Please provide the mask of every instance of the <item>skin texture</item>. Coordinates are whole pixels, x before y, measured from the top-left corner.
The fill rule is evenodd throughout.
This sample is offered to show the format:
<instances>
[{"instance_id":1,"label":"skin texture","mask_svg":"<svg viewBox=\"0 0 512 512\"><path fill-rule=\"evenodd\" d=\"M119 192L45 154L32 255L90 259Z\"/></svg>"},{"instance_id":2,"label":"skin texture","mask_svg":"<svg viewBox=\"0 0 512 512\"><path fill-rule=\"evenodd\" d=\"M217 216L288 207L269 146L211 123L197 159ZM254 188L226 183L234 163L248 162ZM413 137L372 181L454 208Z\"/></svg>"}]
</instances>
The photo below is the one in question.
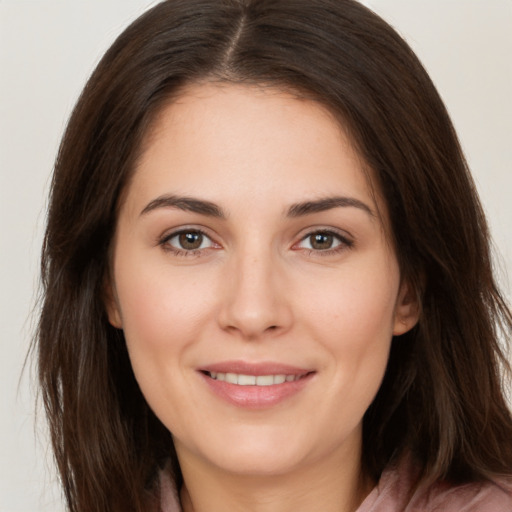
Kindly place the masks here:
<instances>
[{"instance_id":1,"label":"skin texture","mask_svg":"<svg viewBox=\"0 0 512 512\"><path fill-rule=\"evenodd\" d=\"M151 408L172 433L186 484L181 495L185 511L251 510L256 511L355 510L372 485L360 471L362 417L377 392L385 370L392 336L404 333L417 322L417 308L401 278L394 250L389 242L386 207L370 187L361 162L342 128L321 106L277 90L235 85L203 84L189 87L160 113L145 143L143 152L121 206L114 243L113 277L106 306L111 324L123 329L136 378ZM250 363L273 362L309 370L307 382L295 393L267 407L250 408L234 404L213 393L200 369L213 363L236 360ZM160 200L163 196L186 197L214 203L225 217L190 211ZM334 197L349 198L348 204L310 213L289 215L291 205ZM197 235L198 229L205 233L197 251L181 247L178 231ZM324 233L319 246L310 235Z\"/></svg>"}]
</instances>

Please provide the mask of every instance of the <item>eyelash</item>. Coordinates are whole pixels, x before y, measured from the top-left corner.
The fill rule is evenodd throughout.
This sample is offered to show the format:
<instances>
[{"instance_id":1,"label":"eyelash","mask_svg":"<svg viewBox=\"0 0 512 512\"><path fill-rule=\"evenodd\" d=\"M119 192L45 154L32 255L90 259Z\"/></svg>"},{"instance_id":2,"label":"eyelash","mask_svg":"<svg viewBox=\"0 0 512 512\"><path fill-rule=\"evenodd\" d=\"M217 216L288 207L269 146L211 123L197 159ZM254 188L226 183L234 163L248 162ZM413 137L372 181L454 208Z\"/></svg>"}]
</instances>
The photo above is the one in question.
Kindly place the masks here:
<instances>
[{"instance_id":1,"label":"eyelash","mask_svg":"<svg viewBox=\"0 0 512 512\"><path fill-rule=\"evenodd\" d=\"M305 241L316 235L320 235L332 237L339 243L335 247L326 249L315 249L299 248L294 250L304 250L308 256L319 256L323 257L336 255L348 249L353 248L354 242L347 237L334 230L326 229L318 229L307 232L293 247L294 248Z\"/></svg>"},{"instance_id":2,"label":"eyelash","mask_svg":"<svg viewBox=\"0 0 512 512\"><path fill-rule=\"evenodd\" d=\"M181 236L179 235L190 234L200 235L206 239L210 240L213 246L215 243L207 233L201 229L197 228L193 228L187 229L185 228L168 234L162 237L157 243L165 250L163 251L169 252L178 257L185 257L200 256L205 250L205 248L201 249L182 249L175 247L169 243L172 239Z\"/></svg>"},{"instance_id":3,"label":"eyelash","mask_svg":"<svg viewBox=\"0 0 512 512\"><path fill-rule=\"evenodd\" d=\"M345 236L335 231L326 229L315 229L307 233L296 243L292 247L293 250L303 250L309 256L331 256L352 248L354 247L354 242L350 240ZM201 256L205 250L212 248L211 247L200 249L182 249L175 247L168 242L174 238L188 234L200 235L210 241L212 245L219 247L206 232L198 228L191 228L189 229L181 229L168 234L159 239L158 244L167 252L171 252L174 256L183 257ZM322 249L310 249L297 247L297 246L315 235L331 236L339 242L334 248Z\"/></svg>"}]
</instances>

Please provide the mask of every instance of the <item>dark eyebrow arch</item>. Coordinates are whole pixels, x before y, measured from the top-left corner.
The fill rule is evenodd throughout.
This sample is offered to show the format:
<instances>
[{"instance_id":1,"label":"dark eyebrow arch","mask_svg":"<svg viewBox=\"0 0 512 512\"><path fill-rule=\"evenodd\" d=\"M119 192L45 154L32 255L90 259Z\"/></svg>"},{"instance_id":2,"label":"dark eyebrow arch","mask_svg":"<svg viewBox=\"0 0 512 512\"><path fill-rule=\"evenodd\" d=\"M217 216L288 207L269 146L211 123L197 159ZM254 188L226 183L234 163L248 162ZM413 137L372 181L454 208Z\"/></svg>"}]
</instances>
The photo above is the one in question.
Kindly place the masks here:
<instances>
[{"instance_id":1,"label":"dark eyebrow arch","mask_svg":"<svg viewBox=\"0 0 512 512\"><path fill-rule=\"evenodd\" d=\"M142 210L140 215L144 215L158 208L173 208L196 213L203 215L224 219L226 218L226 216L220 207L210 201L202 200L184 196L168 195L163 195L153 200Z\"/></svg>"},{"instance_id":2,"label":"dark eyebrow arch","mask_svg":"<svg viewBox=\"0 0 512 512\"><path fill-rule=\"evenodd\" d=\"M316 200L303 202L291 205L287 213L287 217L298 217L321 212L340 207L354 207L362 210L368 214L373 218L376 216L372 209L365 203L357 199L349 197L329 197Z\"/></svg>"}]
</instances>

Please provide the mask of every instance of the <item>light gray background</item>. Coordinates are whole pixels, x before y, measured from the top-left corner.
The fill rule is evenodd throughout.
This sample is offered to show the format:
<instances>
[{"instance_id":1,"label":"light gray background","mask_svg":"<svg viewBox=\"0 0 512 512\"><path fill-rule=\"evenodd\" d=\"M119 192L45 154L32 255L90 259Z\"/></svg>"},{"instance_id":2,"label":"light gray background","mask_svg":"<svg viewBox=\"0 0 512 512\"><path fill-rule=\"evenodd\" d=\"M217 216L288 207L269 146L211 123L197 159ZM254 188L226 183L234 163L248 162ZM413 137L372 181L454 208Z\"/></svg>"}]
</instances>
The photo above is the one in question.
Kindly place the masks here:
<instances>
[{"instance_id":1,"label":"light gray background","mask_svg":"<svg viewBox=\"0 0 512 512\"><path fill-rule=\"evenodd\" d=\"M20 381L21 371L34 325L30 312L36 296L39 254L43 229L48 181L60 137L71 109L87 77L106 48L128 23L155 2L146 0L0 0L0 390L0 512L58 512L63 510L42 418L35 418L33 374L29 367ZM512 269L512 200L512 0L368 0L368 4L392 24L410 43L429 71L447 105L457 128L480 191L500 257L498 261L502 285L510 297L510 281L505 275L505 268Z\"/></svg>"}]
</instances>

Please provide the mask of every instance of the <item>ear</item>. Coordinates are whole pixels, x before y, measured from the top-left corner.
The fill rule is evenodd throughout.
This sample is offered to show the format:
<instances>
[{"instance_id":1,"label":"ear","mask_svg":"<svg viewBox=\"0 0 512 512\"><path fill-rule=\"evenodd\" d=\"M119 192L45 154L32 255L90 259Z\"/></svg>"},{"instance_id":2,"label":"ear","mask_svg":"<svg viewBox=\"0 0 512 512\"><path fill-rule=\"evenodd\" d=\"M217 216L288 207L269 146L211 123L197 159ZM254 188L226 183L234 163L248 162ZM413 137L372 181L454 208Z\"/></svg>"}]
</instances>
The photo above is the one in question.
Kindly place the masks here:
<instances>
[{"instance_id":1,"label":"ear","mask_svg":"<svg viewBox=\"0 0 512 512\"><path fill-rule=\"evenodd\" d=\"M408 282L404 281L401 284L395 308L395 313L393 335L398 336L407 332L417 324L420 314L420 300L418 294L414 288Z\"/></svg>"},{"instance_id":2,"label":"ear","mask_svg":"<svg viewBox=\"0 0 512 512\"><path fill-rule=\"evenodd\" d=\"M104 281L103 290L103 300L109 322L113 327L120 329L123 327L119 304L117 297L117 293L115 289L115 285L110 277L106 277Z\"/></svg>"}]
</instances>

